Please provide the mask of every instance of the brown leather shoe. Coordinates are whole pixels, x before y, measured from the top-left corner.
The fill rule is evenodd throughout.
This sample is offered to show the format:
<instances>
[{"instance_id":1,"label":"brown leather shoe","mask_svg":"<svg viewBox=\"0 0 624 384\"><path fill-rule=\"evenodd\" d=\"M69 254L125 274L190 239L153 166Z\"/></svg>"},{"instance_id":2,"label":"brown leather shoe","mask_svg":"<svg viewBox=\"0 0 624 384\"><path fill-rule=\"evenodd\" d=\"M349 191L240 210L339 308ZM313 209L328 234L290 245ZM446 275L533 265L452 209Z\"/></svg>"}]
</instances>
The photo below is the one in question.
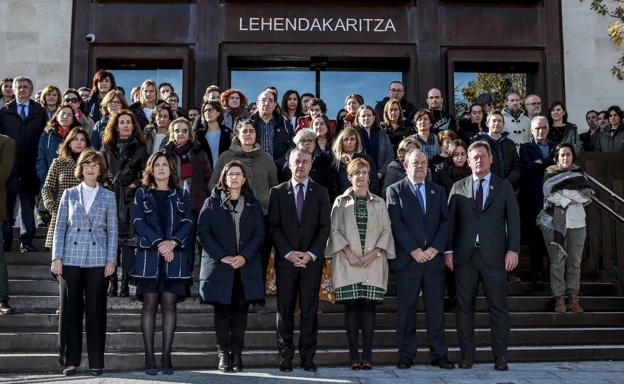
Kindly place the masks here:
<instances>
[{"instance_id":1,"label":"brown leather shoe","mask_svg":"<svg viewBox=\"0 0 624 384\"><path fill-rule=\"evenodd\" d=\"M565 313L566 311L565 297L563 296L558 296L557 298L556 296L555 307L555 311L558 313Z\"/></svg>"},{"instance_id":2,"label":"brown leather shoe","mask_svg":"<svg viewBox=\"0 0 624 384\"><path fill-rule=\"evenodd\" d=\"M0 301L0 315L3 315L12 314L13 312L12 308L10 306L7 301Z\"/></svg>"},{"instance_id":3,"label":"brown leather shoe","mask_svg":"<svg viewBox=\"0 0 624 384\"><path fill-rule=\"evenodd\" d=\"M571 295L569 299L569 310L573 313L584 313L583 309L580 305L579 301L578 296L574 295Z\"/></svg>"}]
</instances>

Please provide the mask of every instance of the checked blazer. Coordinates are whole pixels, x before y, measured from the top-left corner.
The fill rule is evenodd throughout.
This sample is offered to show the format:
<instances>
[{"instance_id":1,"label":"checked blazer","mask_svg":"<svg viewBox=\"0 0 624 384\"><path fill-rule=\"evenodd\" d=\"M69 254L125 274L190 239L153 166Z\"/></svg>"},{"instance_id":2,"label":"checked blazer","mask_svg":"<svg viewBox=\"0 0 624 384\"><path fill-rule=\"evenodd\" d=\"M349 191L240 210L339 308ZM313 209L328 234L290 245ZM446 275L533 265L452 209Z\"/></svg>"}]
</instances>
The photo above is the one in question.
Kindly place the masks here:
<instances>
[{"instance_id":1,"label":"checked blazer","mask_svg":"<svg viewBox=\"0 0 624 384\"><path fill-rule=\"evenodd\" d=\"M51 213L51 218L45 243L46 247L51 248L53 244L57 212L64 190L74 187L80 183L73 173L76 167L76 163L71 157L65 158L60 157L53 160L45 180L41 193L45 208Z\"/></svg>"},{"instance_id":2,"label":"checked blazer","mask_svg":"<svg viewBox=\"0 0 624 384\"><path fill-rule=\"evenodd\" d=\"M114 193L100 186L89 213L87 214L82 201L80 185L72 188L66 189L63 193L57 214L52 253L52 260L61 259L64 265L81 267L85 268L92 267L102 267L108 262L117 262L118 230L117 208Z\"/></svg>"}]
</instances>

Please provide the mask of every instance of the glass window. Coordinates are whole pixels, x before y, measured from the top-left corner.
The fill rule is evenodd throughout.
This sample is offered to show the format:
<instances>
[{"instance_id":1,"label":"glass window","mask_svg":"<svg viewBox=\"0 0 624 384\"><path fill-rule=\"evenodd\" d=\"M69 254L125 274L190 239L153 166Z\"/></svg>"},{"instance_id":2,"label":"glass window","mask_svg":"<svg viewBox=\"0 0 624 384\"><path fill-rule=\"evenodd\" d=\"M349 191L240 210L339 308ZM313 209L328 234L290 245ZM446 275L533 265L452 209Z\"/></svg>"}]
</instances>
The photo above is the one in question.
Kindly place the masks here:
<instances>
[{"instance_id":1,"label":"glass window","mask_svg":"<svg viewBox=\"0 0 624 384\"><path fill-rule=\"evenodd\" d=\"M351 94L360 94L364 99L365 103L370 105L374 108L377 102L383 100L387 95L388 86L391 81L402 81L403 74L399 71L393 72L371 71L320 71L320 96L326 104L328 109L327 114L331 119L335 119L338 111L344 107L344 103L345 97Z\"/></svg>"},{"instance_id":2,"label":"glass window","mask_svg":"<svg viewBox=\"0 0 624 384\"><path fill-rule=\"evenodd\" d=\"M526 96L530 91L530 73L520 72L490 73L492 72L466 72L456 71L454 74L454 99L455 113L459 116L463 113L468 111L470 105L475 102L479 95L485 93L492 95L495 107L502 110L505 106L505 94L512 89L518 91L522 97Z\"/></svg>"},{"instance_id":3,"label":"glass window","mask_svg":"<svg viewBox=\"0 0 624 384\"><path fill-rule=\"evenodd\" d=\"M281 104L281 98L285 91L292 89L297 90L300 94L308 92L315 94L316 83L314 71L292 70L233 70L231 73L231 87L242 91L250 103L255 101L259 93L269 86L277 87L279 94L278 104Z\"/></svg>"},{"instance_id":4,"label":"glass window","mask_svg":"<svg viewBox=\"0 0 624 384\"><path fill-rule=\"evenodd\" d=\"M164 82L172 84L176 93L179 98L179 105L184 107L183 93L183 73L182 69L162 69L156 68L154 69L107 69L115 76L116 84L124 87L126 94L126 98L130 103L130 93L133 87L140 86L143 81L149 79L153 80L157 85Z\"/></svg>"}]
</instances>

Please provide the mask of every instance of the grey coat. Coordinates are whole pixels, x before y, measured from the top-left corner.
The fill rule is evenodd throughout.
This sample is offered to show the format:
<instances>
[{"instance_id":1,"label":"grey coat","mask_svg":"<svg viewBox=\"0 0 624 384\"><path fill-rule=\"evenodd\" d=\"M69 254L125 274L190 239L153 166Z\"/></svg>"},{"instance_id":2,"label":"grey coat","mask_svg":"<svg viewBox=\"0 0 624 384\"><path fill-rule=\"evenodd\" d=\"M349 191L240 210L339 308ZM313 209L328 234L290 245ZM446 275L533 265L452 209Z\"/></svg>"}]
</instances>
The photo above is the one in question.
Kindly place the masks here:
<instances>
[{"instance_id":1,"label":"grey coat","mask_svg":"<svg viewBox=\"0 0 624 384\"><path fill-rule=\"evenodd\" d=\"M614 130L610 129L600 132L598 137L595 143L595 150L603 152L624 152L624 124L622 124Z\"/></svg>"}]
</instances>

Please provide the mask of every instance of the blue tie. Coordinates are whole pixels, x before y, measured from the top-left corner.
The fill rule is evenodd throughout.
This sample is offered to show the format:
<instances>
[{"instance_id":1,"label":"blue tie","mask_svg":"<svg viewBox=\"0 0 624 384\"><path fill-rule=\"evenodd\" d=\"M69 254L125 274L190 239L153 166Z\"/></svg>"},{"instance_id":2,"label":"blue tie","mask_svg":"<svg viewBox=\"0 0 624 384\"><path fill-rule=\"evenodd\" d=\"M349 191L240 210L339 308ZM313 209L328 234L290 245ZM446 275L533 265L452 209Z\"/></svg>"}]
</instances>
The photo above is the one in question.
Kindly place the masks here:
<instances>
[{"instance_id":1,"label":"blue tie","mask_svg":"<svg viewBox=\"0 0 624 384\"><path fill-rule=\"evenodd\" d=\"M422 195L421 192L421 188L423 185L423 183L417 183L415 187L416 194L418 198L421 209L423 213L426 213L424 200Z\"/></svg>"},{"instance_id":2,"label":"blue tie","mask_svg":"<svg viewBox=\"0 0 624 384\"><path fill-rule=\"evenodd\" d=\"M19 112L20 118L24 121L25 121L27 117L26 112L26 105L22 104L19 104L20 108L21 106L20 114Z\"/></svg>"}]
</instances>

